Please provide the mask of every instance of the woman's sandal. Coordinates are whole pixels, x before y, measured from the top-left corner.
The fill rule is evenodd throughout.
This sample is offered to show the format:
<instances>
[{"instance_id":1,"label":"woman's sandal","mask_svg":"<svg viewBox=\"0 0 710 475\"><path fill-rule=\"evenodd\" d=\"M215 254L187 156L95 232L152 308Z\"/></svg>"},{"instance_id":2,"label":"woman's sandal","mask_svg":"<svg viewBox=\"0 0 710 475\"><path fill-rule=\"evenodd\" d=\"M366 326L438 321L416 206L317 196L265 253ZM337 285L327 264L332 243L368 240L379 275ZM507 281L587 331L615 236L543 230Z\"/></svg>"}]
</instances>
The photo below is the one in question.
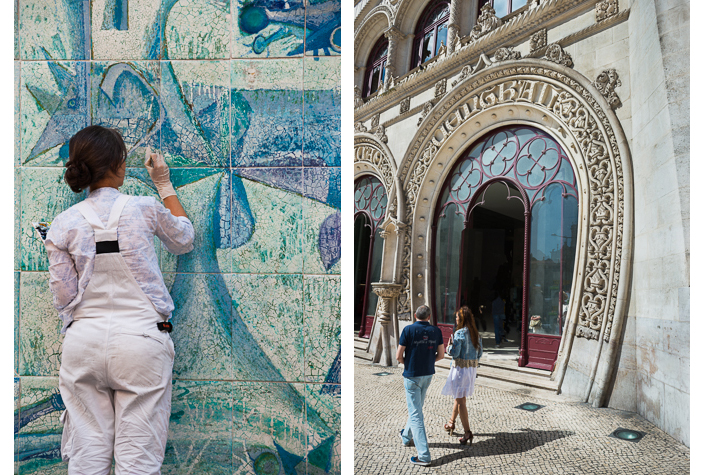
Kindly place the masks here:
<instances>
[{"instance_id":1,"label":"woman's sandal","mask_svg":"<svg viewBox=\"0 0 710 475\"><path fill-rule=\"evenodd\" d=\"M464 433L464 437L460 438L459 437L459 442L461 445L465 445L468 443L472 442L473 437L473 433L471 431L467 431Z\"/></svg>"},{"instance_id":2,"label":"woman's sandal","mask_svg":"<svg viewBox=\"0 0 710 475\"><path fill-rule=\"evenodd\" d=\"M450 421L444 424L444 428L449 434L451 437L453 434L454 429L455 431L455 419L454 421Z\"/></svg>"}]
</instances>

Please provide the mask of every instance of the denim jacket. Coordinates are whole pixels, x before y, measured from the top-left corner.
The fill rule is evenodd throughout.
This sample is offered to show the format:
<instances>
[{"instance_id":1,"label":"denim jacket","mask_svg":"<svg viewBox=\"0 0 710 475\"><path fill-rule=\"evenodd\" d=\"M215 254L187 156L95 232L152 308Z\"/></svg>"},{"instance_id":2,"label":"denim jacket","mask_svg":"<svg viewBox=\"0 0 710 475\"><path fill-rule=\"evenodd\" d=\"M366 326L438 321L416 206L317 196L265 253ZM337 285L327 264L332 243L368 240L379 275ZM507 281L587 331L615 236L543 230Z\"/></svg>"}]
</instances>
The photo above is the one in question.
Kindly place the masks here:
<instances>
[{"instance_id":1,"label":"denim jacket","mask_svg":"<svg viewBox=\"0 0 710 475\"><path fill-rule=\"evenodd\" d=\"M468 328L465 327L456 331L454 335L452 344L448 346L447 353L455 360L479 360L483 353L482 339L479 335L479 349L478 351L470 339Z\"/></svg>"}]
</instances>

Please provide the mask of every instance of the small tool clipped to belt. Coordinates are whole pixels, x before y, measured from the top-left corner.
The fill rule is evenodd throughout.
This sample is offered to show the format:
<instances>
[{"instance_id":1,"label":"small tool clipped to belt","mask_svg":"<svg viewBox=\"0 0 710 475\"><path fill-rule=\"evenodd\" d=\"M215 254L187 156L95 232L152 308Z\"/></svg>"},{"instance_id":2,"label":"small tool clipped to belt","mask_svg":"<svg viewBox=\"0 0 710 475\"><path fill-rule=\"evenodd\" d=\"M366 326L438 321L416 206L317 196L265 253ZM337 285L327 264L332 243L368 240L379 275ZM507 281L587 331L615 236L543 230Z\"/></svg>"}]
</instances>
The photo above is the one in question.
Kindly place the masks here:
<instances>
[{"instance_id":1,"label":"small tool clipped to belt","mask_svg":"<svg viewBox=\"0 0 710 475\"><path fill-rule=\"evenodd\" d=\"M169 333L172 332L173 328L172 324L168 321L163 321L165 322L159 322L158 321L157 326L160 331L164 331Z\"/></svg>"}]
</instances>

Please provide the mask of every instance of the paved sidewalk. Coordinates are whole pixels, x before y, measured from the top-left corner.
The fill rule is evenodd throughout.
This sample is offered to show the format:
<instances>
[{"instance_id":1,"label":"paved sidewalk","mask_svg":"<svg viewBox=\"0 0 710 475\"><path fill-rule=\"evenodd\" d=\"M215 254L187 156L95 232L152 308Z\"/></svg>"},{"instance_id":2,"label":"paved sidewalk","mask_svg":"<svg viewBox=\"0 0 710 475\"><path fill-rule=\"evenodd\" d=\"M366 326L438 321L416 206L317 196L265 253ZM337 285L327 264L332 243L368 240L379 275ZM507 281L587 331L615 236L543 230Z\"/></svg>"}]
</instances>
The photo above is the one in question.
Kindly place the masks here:
<instances>
[{"instance_id":1,"label":"paved sidewalk","mask_svg":"<svg viewBox=\"0 0 710 475\"><path fill-rule=\"evenodd\" d=\"M461 446L456 439L464 435L459 420L453 437L443 430L443 424L450 418L453 400L440 394L446 378L436 374L427 393L424 412L433 464L428 467L414 466L408 459L417 453L415 447L403 447L397 434L405 424L407 415L401 368L388 368L355 361L355 474L468 474L620 474L690 474L690 450L636 414L584 404L542 399L478 385L474 395L467 402L474 439L472 445ZM641 431L646 434L638 443L608 437L619 427ZM527 412L514 407L526 402L532 402L545 406L535 412ZM384 376L375 376L374 373L389 373Z\"/></svg>"}]
</instances>

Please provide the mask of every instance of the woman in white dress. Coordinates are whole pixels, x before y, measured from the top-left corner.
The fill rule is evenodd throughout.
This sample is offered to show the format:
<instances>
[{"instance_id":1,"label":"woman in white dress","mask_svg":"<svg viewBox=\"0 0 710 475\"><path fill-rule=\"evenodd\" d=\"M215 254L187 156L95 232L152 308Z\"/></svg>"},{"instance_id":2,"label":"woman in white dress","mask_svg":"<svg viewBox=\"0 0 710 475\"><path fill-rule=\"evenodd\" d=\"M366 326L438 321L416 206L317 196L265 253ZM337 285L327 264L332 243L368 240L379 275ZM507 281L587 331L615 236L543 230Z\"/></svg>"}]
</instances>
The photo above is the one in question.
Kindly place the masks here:
<instances>
[{"instance_id":1,"label":"woman in white dress","mask_svg":"<svg viewBox=\"0 0 710 475\"><path fill-rule=\"evenodd\" d=\"M452 417L444 426L451 436L455 428L456 416L460 416L464 431L464 437L458 439L462 445L472 441L473 435L470 429L465 398L473 394L478 362L482 354L482 340L476 327L474 317L470 309L465 305L455 313L457 330L449 340L446 352L452 357L452 362L449 375L441 394L454 397L454 405Z\"/></svg>"}]
</instances>

